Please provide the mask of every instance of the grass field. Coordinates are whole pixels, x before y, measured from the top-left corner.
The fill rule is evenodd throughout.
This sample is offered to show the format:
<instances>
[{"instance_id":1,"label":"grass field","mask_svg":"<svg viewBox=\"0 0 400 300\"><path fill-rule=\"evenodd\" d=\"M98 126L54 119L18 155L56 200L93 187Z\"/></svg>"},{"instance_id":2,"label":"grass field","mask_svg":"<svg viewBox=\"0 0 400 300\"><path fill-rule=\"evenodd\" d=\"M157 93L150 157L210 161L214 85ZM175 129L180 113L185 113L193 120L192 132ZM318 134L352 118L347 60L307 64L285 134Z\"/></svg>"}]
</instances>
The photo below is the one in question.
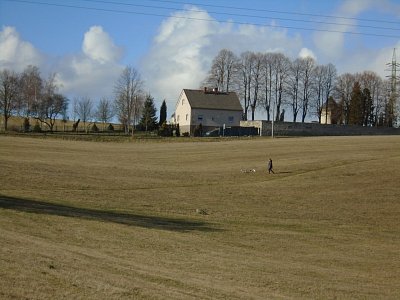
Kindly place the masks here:
<instances>
[{"instance_id":1,"label":"grass field","mask_svg":"<svg viewBox=\"0 0 400 300\"><path fill-rule=\"evenodd\" d=\"M0 299L11 299L304 299L400 299L400 136L250 139L183 142L148 141L120 143L107 143L2 136L0 141ZM265 167L270 156L274 161L275 174L268 174ZM254 169L256 173L242 173L240 169Z\"/></svg>"}]
</instances>

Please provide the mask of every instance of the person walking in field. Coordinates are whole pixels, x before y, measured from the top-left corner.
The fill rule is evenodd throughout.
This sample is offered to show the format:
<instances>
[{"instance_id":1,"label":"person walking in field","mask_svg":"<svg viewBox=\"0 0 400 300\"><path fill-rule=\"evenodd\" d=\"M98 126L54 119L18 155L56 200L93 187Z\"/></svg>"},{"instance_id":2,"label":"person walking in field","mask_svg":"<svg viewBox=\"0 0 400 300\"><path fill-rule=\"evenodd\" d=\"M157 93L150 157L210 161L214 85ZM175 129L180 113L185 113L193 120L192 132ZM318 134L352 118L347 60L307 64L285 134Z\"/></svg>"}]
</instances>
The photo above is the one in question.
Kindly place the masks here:
<instances>
[{"instance_id":1,"label":"person walking in field","mask_svg":"<svg viewBox=\"0 0 400 300\"><path fill-rule=\"evenodd\" d=\"M273 163L271 158L269 158L268 165L268 171L270 175L272 171L273 175L274 174L273 167Z\"/></svg>"}]
</instances>

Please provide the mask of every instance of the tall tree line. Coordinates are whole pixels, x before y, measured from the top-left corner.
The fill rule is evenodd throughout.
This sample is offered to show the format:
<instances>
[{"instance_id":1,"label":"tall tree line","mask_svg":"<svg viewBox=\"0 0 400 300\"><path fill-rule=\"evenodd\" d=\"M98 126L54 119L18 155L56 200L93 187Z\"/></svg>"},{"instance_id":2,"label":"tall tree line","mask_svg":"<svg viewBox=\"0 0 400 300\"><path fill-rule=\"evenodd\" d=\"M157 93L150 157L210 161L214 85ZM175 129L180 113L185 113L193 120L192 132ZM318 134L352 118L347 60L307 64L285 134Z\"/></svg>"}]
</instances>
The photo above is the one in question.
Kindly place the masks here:
<instances>
[{"instance_id":1,"label":"tall tree line","mask_svg":"<svg viewBox=\"0 0 400 300\"><path fill-rule=\"evenodd\" d=\"M376 73L368 71L355 74L346 73L338 76L336 68L333 64L319 65L312 57L299 58L292 60L282 53L272 52L263 53L246 51L238 55L227 49L222 49L213 60L208 75L204 80L202 84L216 87L223 92L236 91L242 103L244 120L254 120L256 111L266 112L268 122L273 118L277 121L281 119L284 108L290 108L293 122L305 122L307 117L317 117L320 122L327 122L328 112L328 99L334 99L340 111L339 123L346 124L375 125L389 126L393 123L390 119L390 95L388 87L389 82L382 79ZM356 94L352 91L357 88L357 82L363 95L360 106L354 105ZM363 121L354 121L354 113L362 115ZM321 119L324 114L325 120Z\"/></svg>"},{"instance_id":2,"label":"tall tree line","mask_svg":"<svg viewBox=\"0 0 400 300\"><path fill-rule=\"evenodd\" d=\"M145 94L143 90L144 83L141 78L140 74L133 66L126 66L114 84L113 97L102 97L98 102L87 96L77 96L73 98L70 116L76 124L83 124L84 130L88 131L90 126L97 121L102 123L104 131L106 123L117 117L127 134L133 133L134 127L138 125L149 130L155 130L158 126L155 115L156 111L153 98L149 93ZM55 74L50 74L49 78L43 78L37 66L28 66L23 72L19 73L6 69L0 71L0 114L3 115L4 129L8 130L8 121L11 116L19 116L28 119L33 118L47 127L49 131L53 131L56 119L62 119L66 121L69 101L65 96L60 93ZM161 110L160 120L166 121L167 108L164 100Z\"/></svg>"}]
</instances>

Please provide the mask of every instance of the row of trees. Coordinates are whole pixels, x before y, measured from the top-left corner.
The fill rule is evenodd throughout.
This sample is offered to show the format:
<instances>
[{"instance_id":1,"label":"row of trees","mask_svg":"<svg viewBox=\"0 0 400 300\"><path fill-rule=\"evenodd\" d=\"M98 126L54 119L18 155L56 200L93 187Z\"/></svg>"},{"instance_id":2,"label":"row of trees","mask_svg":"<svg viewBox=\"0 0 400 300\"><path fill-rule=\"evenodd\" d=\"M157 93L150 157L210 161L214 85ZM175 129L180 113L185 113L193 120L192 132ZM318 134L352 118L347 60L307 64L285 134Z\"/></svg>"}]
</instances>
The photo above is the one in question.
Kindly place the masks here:
<instances>
[{"instance_id":1,"label":"row of trees","mask_svg":"<svg viewBox=\"0 0 400 300\"><path fill-rule=\"evenodd\" d=\"M203 84L213 86L224 92L234 91L238 93L244 108L243 118L254 120L257 109L266 112L268 120L283 120L286 107L292 112L294 122L305 122L307 116L317 116L321 123L324 110L326 119L333 102L336 121L342 124L357 124L369 126L380 125L393 126L396 119L396 93L388 80L384 80L374 72L366 72L355 74L349 73L338 75L334 64L319 65L310 57L291 60L282 53L256 53L247 51L237 56L230 50L222 49L213 60L209 73ZM143 91L144 83L135 67L127 66L114 84L114 97L109 99L105 98L100 99L95 107L94 100L87 97L78 97L73 99L71 112L73 120L81 119L86 129L86 124L95 121L105 124L116 117L119 121L127 134L132 133L137 124L143 130L154 130L166 121L167 111L165 100L160 109L159 123L157 122L156 111L153 97ZM6 130L9 116L17 115L27 118L32 117L44 124L52 131L57 117L67 121L68 105L70 101L60 93L55 74L51 74L48 78L42 78L39 69L34 66L29 66L20 74L7 69L0 70L0 108L4 117L4 126Z\"/></svg>"},{"instance_id":2,"label":"row of trees","mask_svg":"<svg viewBox=\"0 0 400 300\"><path fill-rule=\"evenodd\" d=\"M244 109L244 119L250 119L254 120L256 111L260 110L266 112L268 120L272 119L281 120L284 113L284 108L289 108L293 115L293 122L301 121L305 122L307 116L317 116L320 123L323 109L328 110L328 99L335 99L341 110L340 120L343 124L360 123L359 119L355 121L353 115L363 114L362 110L366 104L354 105L356 99L351 99L357 95L357 88L368 94L368 114L372 117L370 123L377 125L379 119L383 125L392 126L395 118L393 106L396 101L389 101L393 95L390 89L390 82L384 80L374 72L365 72L358 74L348 74L338 75L336 68L333 64L319 65L310 57L292 60L281 53L256 53L247 51L237 56L230 50L222 49L213 60L209 73L202 84L213 86L224 92L234 91L238 93Z\"/></svg>"},{"instance_id":3,"label":"row of trees","mask_svg":"<svg viewBox=\"0 0 400 300\"><path fill-rule=\"evenodd\" d=\"M8 121L12 115L17 114L26 118L32 117L45 124L52 130L54 126L56 118L61 115L66 118L68 103L68 99L58 92L58 87L55 80L55 74L51 74L47 79L43 79L40 75L38 67L28 66L21 74L5 69L0 72L0 106L4 119L4 127L7 131Z\"/></svg>"},{"instance_id":4,"label":"row of trees","mask_svg":"<svg viewBox=\"0 0 400 300\"><path fill-rule=\"evenodd\" d=\"M94 100L88 97L75 97L72 101L71 117L75 123L78 118L83 124L86 131L93 122L102 122L104 130L106 124L116 117L122 123L126 134L132 132L136 124L143 130L150 131L156 129L166 121L167 115L166 101L161 104L159 122L157 120L155 104L152 95L143 93L143 82L140 78L140 74L132 67L126 67L114 85L114 99L102 98L96 104ZM23 72L19 73L6 69L0 71L0 105L1 113L4 117L4 129L7 130L9 118L14 115L25 117L24 127L29 127L29 118L33 118L47 126L49 130L53 131L56 119L61 119L66 123L68 119L68 107L70 100L60 93L55 74L51 74L47 79L43 79L37 66L28 66Z\"/></svg>"}]
</instances>

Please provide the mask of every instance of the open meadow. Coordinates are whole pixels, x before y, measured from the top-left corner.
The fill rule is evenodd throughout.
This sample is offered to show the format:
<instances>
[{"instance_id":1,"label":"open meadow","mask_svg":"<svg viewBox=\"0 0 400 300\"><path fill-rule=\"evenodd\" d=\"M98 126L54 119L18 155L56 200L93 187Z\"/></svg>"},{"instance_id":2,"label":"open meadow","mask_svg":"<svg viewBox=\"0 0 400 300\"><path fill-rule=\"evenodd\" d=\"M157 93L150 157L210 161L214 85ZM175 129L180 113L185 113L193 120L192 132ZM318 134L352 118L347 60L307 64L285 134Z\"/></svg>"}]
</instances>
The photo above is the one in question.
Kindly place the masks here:
<instances>
[{"instance_id":1,"label":"open meadow","mask_svg":"<svg viewBox=\"0 0 400 300\"><path fill-rule=\"evenodd\" d=\"M291 138L257 138L200 140L182 139L118 142L95 142L0 135L0 299L299 299L378 299L400 299L400 136ZM268 174L266 168L269 156L273 159L275 174ZM257 172L240 172L252 169Z\"/></svg>"}]
</instances>

